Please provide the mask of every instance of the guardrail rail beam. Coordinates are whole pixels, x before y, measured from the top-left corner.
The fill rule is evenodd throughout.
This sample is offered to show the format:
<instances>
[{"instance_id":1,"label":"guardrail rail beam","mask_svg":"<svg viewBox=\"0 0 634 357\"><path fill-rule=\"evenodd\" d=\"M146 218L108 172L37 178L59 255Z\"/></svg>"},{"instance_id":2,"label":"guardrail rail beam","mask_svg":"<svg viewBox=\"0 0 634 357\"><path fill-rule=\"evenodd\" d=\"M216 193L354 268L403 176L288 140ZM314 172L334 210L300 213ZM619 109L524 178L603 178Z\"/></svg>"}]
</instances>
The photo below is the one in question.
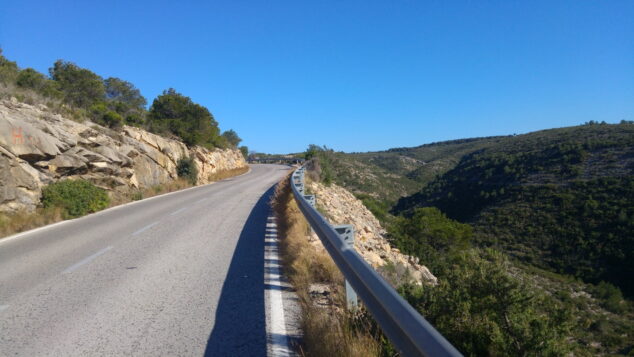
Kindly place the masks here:
<instances>
[{"instance_id":1,"label":"guardrail rail beam","mask_svg":"<svg viewBox=\"0 0 634 357\"><path fill-rule=\"evenodd\" d=\"M387 337L403 356L462 356L459 352L430 324L385 281L335 229L308 201L304 196L304 167L300 167L292 175L290 181L295 200L307 221L322 243L345 278L377 322Z\"/></svg>"}]
</instances>

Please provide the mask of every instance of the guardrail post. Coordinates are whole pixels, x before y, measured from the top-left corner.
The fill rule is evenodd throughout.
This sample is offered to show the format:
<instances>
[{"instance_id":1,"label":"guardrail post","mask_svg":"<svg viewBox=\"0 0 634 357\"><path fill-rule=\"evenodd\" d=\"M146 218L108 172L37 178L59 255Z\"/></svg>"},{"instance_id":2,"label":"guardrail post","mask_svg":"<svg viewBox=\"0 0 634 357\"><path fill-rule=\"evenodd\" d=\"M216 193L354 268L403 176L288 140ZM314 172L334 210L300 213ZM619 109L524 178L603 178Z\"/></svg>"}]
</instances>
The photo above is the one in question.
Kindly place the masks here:
<instances>
[{"instance_id":1,"label":"guardrail post","mask_svg":"<svg viewBox=\"0 0 634 357\"><path fill-rule=\"evenodd\" d=\"M312 207L316 209L316 195L303 195L304 198L311 206ZM309 223L308 227L309 233L313 233L313 229L311 225Z\"/></svg>"},{"instance_id":2,"label":"guardrail post","mask_svg":"<svg viewBox=\"0 0 634 357\"><path fill-rule=\"evenodd\" d=\"M344 225L338 225L334 226L335 231L340 235L350 248L354 250L354 227L349 224ZM347 306L348 310L354 310L358 308L358 298L356 293L352 287L346 279L345 281L345 285Z\"/></svg>"},{"instance_id":3,"label":"guardrail post","mask_svg":"<svg viewBox=\"0 0 634 357\"><path fill-rule=\"evenodd\" d=\"M293 177L293 181L297 188L299 192L299 193L303 195L305 191L304 186L304 171L303 169L299 169L294 172Z\"/></svg>"},{"instance_id":4,"label":"guardrail post","mask_svg":"<svg viewBox=\"0 0 634 357\"><path fill-rule=\"evenodd\" d=\"M309 204L314 208L316 207L316 196L314 195L304 195L304 197Z\"/></svg>"}]
</instances>

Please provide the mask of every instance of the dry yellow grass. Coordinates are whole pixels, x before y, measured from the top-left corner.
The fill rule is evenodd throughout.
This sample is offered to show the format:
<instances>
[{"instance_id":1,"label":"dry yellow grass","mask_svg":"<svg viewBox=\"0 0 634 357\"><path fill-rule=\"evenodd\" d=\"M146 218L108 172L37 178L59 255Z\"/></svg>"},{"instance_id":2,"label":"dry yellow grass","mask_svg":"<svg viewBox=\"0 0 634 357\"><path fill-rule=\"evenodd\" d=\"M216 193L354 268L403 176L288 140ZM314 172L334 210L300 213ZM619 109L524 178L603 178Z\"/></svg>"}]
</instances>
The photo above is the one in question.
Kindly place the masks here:
<instances>
[{"instance_id":1,"label":"dry yellow grass","mask_svg":"<svg viewBox=\"0 0 634 357\"><path fill-rule=\"evenodd\" d=\"M31 213L22 212L18 212L14 214L0 214L0 237L3 237L32 229L57 222L63 220L61 209L50 209L38 208L35 212Z\"/></svg>"},{"instance_id":2,"label":"dry yellow grass","mask_svg":"<svg viewBox=\"0 0 634 357\"><path fill-rule=\"evenodd\" d=\"M246 173L249 169L248 165L244 167L228 170L220 171L216 173L209 176L208 179L211 181L219 181L228 178L240 175Z\"/></svg>"},{"instance_id":3,"label":"dry yellow grass","mask_svg":"<svg viewBox=\"0 0 634 357\"><path fill-rule=\"evenodd\" d=\"M278 218L278 230L282 239L280 243L281 256L289 279L296 291L302 308L302 328L304 336L299 351L303 356L327 356L331 357L346 356L378 356L381 352L381 345L372 331L376 330L365 313L350 314L343 308L345 301L342 275L326 251L316 249L307 239L309 226L299 209L292 195L287 177L277 185L272 205ZM330 303L325 305L317 305L310 294L310 286L315 283L326 284L330 287Z\"/></svg>"},{"instance_id":4,"label":"dry yellow grass","mask_svg":"<svg viewBox=\"0 0 634 357\"><path fill-rule=\"evenodd\" d=\"M24 212L19 212L11 214L0 214L0 238L8 236L64 220L60 209L51 209L37 208L35 212L30 213ZM116 206L130 202L188 188L194 186L185 179L178 179L167 183L143 189L136 190L132 190L125 192L111 192L110 208ZM247 167L219 172L209 179L213 181L217 181L242 174L248 171L248 165Z\"/></svg>"}]
</instances>

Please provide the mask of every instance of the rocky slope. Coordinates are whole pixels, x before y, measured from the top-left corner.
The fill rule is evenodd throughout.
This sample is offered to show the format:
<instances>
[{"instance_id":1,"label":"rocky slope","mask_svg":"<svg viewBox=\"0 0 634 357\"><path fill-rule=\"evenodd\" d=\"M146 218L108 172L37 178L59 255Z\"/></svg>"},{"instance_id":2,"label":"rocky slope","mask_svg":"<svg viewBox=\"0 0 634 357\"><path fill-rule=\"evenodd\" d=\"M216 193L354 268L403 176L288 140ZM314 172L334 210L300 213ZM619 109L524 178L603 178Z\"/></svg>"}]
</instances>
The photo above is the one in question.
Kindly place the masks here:
<instances>
[{"instance_id":1,"label":"rocky slope","mask_svg":"<svg viewBox=\"0 0 634 357\"><path fill-rule=\"evenodd\" d=\"M44 105L32 106L13 99L0 101L0 212L33 211L40 201L42 187L52 182L66 178L79 178L86 179L112 192L125 192L131 189L143 188L166 183L177 178L176 165L181 158L192 157L198 169L198 182L202 184L209 182L213 173L245 167L246 163L240 151L232 149L220 150L211 150L201 147L189 148L180 141L165 138L134 127L124 126L121 131L114 131L89 122L79 123L49 112Z\"/></svg>"},{"instance_id":2,"label":"rocky slope","mask_svg":"<svg viewBox=\"0 0 634 357\"><path fill-rule=\"evenodd\" d=\"M436 284L438 279L425 267L419 264L418 258L403 254L396 248L391 247L385 236L386 232L379 222L367 208L351 193L345 189L334 184L327 186L320 183L308 181L307 185L309 189L317 198L317 205L332 224L353 224L355 232L355 248L363 257L366 261L381 273L390 281L394 283L403 283L407 280L417 284L427 283ZM313 234L312 241L320 245L318 238Z\"/></svg>"}]
</instances>

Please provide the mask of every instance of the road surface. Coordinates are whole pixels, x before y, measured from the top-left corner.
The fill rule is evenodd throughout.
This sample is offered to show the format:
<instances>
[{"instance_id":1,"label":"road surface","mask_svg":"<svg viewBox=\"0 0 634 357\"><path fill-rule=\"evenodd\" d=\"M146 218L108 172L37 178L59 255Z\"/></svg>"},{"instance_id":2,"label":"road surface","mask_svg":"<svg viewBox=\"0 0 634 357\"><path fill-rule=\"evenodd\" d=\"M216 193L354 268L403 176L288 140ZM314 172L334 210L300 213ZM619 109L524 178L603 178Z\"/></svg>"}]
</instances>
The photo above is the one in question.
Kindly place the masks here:
<instances>
[{"instance_id":1,"label":"road surface","mask_svg":"<svg viewBox=\"0 0 634 357\"><path fill-rule=\"evenodd\" d=\"M253 165L250 173L223 181L122 206L11 239L0 240L0 355L15 356L82 356L113 355L172 356L265 355L267 338L265 313L264 272L265 235L270 214L268 204L273 187L290 169L285 165Z\"/></svg>"}]
</instances>

